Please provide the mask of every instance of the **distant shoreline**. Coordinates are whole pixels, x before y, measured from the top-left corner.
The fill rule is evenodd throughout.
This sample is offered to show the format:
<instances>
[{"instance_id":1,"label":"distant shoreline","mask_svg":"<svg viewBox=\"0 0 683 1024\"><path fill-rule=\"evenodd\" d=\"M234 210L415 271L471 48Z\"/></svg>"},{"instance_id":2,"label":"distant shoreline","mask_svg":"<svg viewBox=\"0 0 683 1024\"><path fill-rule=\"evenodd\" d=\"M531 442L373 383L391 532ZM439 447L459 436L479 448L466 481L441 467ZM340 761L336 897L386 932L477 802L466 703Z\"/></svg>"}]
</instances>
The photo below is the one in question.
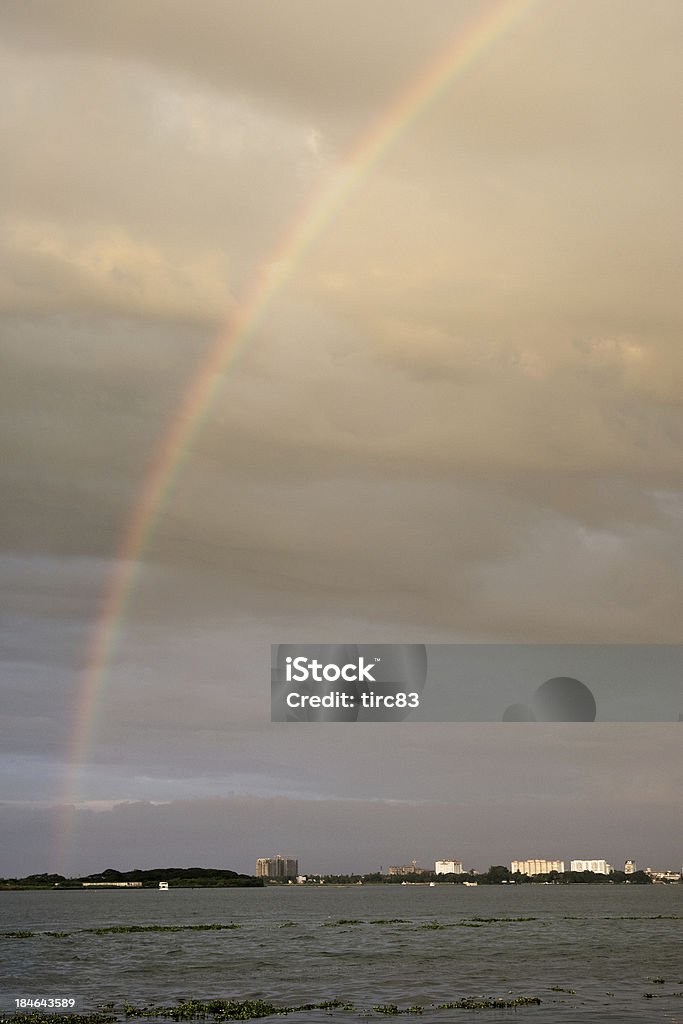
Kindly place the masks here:
<instances>
[{"instance_id":1,"label":"distant shoreline","mask_svg":"<svg viewBox=\"0 0 683 1024\"><path fill-rule=\"evenodd\" d=\"M54 873L33 874L19 878L0 878L0 891L117 891L183 888L283 888L298 890L305 888L341 888L371 886L427 887L454 886L465 887L547 885L563 886L580 884L603 885L675 885L681 883L681 876L647 871L626 872L613 870L610 874L587 871L553 871L544 874L528 875L510 871L504 865L493 865L485 872L471 871L447 874L418 869L407 872L375 872L364 874L313 874L306 876L275 878L259 877L221 868L179 867L136 869L124 872L110 868L98 873L70 878Z\"/></svg>"}]
</instances>

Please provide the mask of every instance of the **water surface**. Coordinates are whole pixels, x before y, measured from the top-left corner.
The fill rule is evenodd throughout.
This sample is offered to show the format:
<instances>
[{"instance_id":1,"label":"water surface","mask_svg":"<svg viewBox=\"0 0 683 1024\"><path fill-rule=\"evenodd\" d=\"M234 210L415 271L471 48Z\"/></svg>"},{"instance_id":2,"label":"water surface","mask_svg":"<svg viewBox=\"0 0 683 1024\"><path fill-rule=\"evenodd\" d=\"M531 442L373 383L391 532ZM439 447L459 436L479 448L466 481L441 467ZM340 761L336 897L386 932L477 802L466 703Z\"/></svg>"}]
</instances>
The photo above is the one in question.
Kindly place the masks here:
<instances>
[{"instance_id":1,"label":"water surface","mask_svg":"<svg viewBox=\"0 0 683 1024\"><path fill-rule=\"evenodd\" d=\"M535 1021L683 1022L683 886L483 886L468 888L457 886L278 887L259 889L205 889L68 891L0 893L0 932L32 931L30 938L0 937L0 1010L12 1012L17 997L75 997L77 1012L85 1013L104 1003L171 1004L182 998L259 998L287 1006L338 998L354 1003L356 1011L334 1010L331 1017L351 1021L377 1004L422 1005L424 1021L527 1019ZM436 1010L430 1005L470 996L514 998L519 995L538 996L543 1003L514 1010ZM141 925L176 926L184 930L96 934L85 929ZM292 1014L291 1021L330 1021L330 1013L320 1010ZM233 923L240 928L210 931L191 930L185 926ZM69 933L61 938L44 934L49 931Z\"/></svg>"}]
</instances>

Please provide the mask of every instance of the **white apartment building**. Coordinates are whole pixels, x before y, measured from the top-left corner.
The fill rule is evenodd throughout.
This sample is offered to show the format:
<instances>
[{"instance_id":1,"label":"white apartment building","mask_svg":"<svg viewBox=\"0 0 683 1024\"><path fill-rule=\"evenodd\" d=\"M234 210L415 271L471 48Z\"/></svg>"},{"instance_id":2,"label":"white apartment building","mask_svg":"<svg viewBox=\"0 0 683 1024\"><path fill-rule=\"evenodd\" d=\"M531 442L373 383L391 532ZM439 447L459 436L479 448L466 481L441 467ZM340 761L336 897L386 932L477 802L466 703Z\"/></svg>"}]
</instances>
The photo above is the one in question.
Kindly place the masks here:
<instances>
[{"instance_id":1,"label":"white apartment building","mask_svg":"<svg viewBox=\"0 0 683 1024\"><path fill-rule=\"evenodd\" d=\"M592 860L585 859L581 860L577 859L570 862L570 870L577 872L589 871L590 872L608 875L613 871L613 867L607 863L604 859Z\"/></svg>"},{"instance_id":2,"label":"white apartment building","mask_svg":"<svg viewBox=\"0 0 683 1024\"><path fill-rule=\"evenodd\" d=\"M463 872L462 863L458 860L437 860L435 863L435 872L437 875L446 874L460 874Z\"/></svg>"},{"instance_id":3,"label":"white apartment building","mask_svg":"<svg viewBox=\"0 0 683 1024\"><path fill-rule=\"evenodd\" d=\"M561 873L565 871L565 866L564 861L560 860L534 859L516 860L511 862L511 872L514 873L518 872L525 875L547 874L553 871Z\"/></svg>"},{"instance_id":4,"label":"white apartment building","mask_svg":"<svg viewBox=\"0 0 683 1024\"><path fill-rule=\"evenodd\" d=\"M624 870L625 874L634 874L637 869L637 863L633 860L625 860Z\"/></svg>"}]
</instances>

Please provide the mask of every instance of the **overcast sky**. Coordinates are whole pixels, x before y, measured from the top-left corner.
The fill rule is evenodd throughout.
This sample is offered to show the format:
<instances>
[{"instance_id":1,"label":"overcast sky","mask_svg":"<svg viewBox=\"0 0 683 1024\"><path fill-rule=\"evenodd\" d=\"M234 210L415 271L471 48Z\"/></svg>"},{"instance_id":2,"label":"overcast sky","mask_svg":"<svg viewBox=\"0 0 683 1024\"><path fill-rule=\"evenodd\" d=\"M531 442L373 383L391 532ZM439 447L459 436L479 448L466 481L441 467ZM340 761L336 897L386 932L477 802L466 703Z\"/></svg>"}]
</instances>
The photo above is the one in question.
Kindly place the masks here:
<instances>
[{"instance_id":1,"label":"overcast sky","mask_svg":"<svg viewBox=\"0 0 683 1024\"><path fill-rule=\"evenodd\" d=\"M270 724L270 643L679 643L680 638L683 450L681 329L683 8L678 0L556 0L534 4L405 129L326 225L230 365L148 545L109 664L73 812L63 809L85 656L135 501L185 392L258 274L311 197L446 43L492 7L477 0L264 0L55 0L5 0L0 10L2 84L0 272L2 531L2 747L0 753L0 874L199 864L253 871L255 857L290 852L305 870L376 870L380 865L452 855L477 868L519 857L598 857L671 867L682 860L680 725Z\"/></svg>"}]
</instances>

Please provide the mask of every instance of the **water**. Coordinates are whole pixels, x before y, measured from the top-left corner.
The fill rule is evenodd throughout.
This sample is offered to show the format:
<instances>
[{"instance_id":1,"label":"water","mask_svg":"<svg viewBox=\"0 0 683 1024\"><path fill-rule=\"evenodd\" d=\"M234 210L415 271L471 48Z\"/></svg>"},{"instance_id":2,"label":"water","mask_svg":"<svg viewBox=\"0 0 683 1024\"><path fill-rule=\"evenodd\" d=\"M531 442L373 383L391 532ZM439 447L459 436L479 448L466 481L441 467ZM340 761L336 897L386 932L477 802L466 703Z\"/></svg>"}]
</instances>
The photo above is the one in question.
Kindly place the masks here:
<instances>
[{"instance_id":1,"label":"water","mask_svg":"<svg viewBox=\"0 0 683 1024\"><path fill-rule=\"evenodd\" d=\"M75 1012L86 1013L105 1002L170 1005L182 998L260 998L283 1006L339 998L352 1002L356 1011L334 1010L331 1017L348 1023L377 1004L424 1005L423 1022L523 1019L539 1022L683 1022L683 961L680 942L683 925L683 886L503 886L468 888L457 886L276 887L261 889L195 889L0 893L0 931L69 932L65 937L0 938L0 1012L12 1012L19 997L75 997ZM436 1010L428 1005L482 994L491 997L539 996L542 1005L510 1010ZM236 930L92 934L81 929L137 925L192 925L233 922L241 926ZM291 1021L330 1022L330 1011L318 1010L293 1013ZM490 921L471 927L457 923L474 918L534 918L526 921ZM366 923L338 925L338 919L357 919ZM369 923L399 917L406 923ZM436 921L446 928L421 927Z\"/></svg>"}]
</instances>

